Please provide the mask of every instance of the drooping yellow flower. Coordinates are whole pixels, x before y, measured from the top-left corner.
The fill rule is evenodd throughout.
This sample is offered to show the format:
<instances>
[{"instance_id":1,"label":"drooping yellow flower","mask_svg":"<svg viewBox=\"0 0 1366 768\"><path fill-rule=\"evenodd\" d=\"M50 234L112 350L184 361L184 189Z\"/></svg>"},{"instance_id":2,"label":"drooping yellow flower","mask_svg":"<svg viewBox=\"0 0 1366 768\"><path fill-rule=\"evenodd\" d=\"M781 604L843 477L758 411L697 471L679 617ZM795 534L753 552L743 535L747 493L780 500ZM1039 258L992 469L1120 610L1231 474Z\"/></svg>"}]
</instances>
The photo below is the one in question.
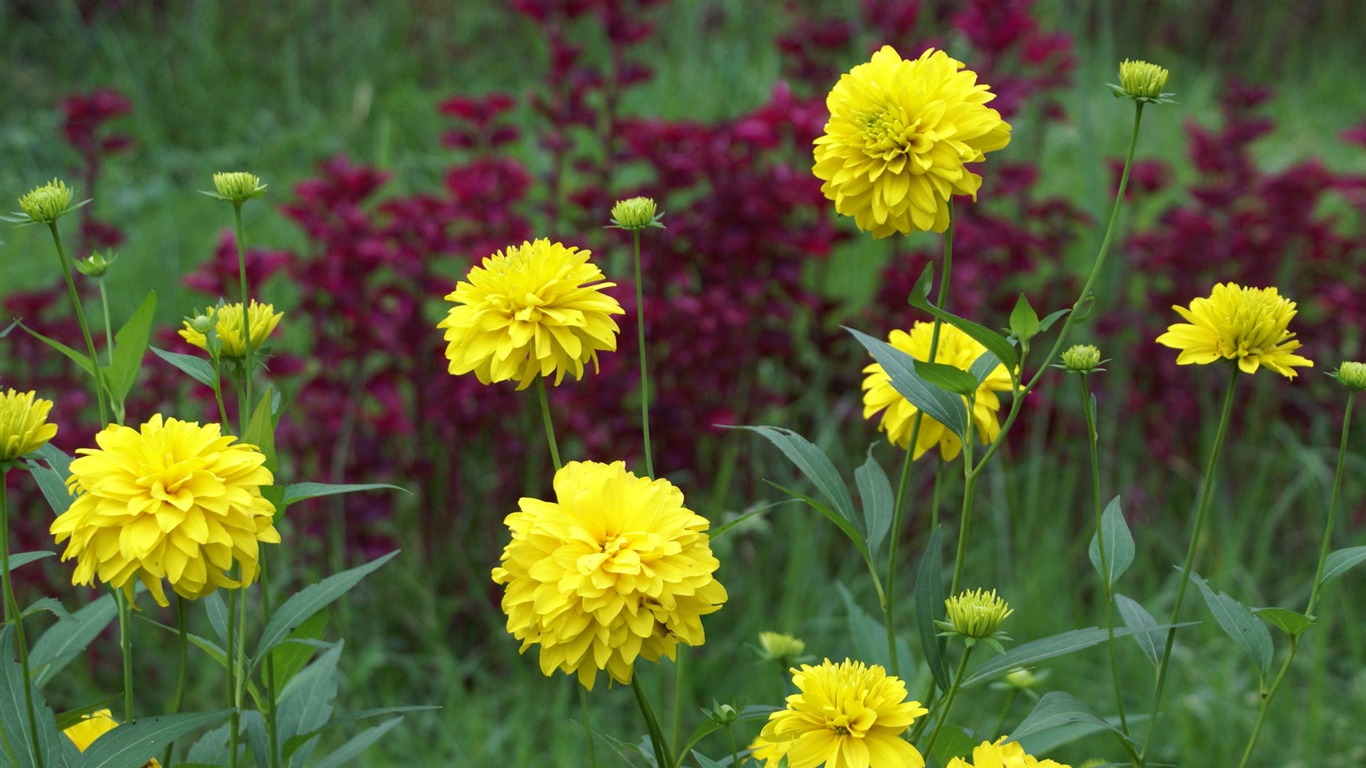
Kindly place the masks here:
<instances>
[{"instance_id":1,"label":"drooping yellow flower","mask_svg":"<svg viewBox=\"0 0 1366 768\"><path fill-rule=\"evenodd\" d=\"M887 432L890 442L906 450L909 446L917 408L893 388L889 378L880 364L872 363L864 368L864 419L884 411L879 429ZM1004 365L998 365L986 378L976 392L972 412L973 430L983 444L994 440L1000 429L996 414L1001 405L997 392L1011 390L1011 378ZM986 351L985 347L954 326L942 323L934 361L966 370ZM913 458L918 459L933 446L938 445L943 460L952 460L958 456L962 447L959 437L927 414L922 419ZM889 343L919 361L928 360L933 334L933 323L916 321L909 333L894 329L889 335Z\"/></svg>"},{"instance_id":2,"label":"drooping yellow flower","mask_svg":"<svg viewBox=\"0 0 1366 768\"><path fill-rule=\"evenodd\" d=\"M117 727L119 723L113 718L110 709L104 709L82 716L81 720L62 731L76 746L80 752L84 752L100 737ZM157 759L153 758L145 764L143 768L156 768L161 765Z\"/></svg>"},{"instance_id":3,"label":"drooping yellow flower","mask_svg":"<svg viewBox=\"0 0 1366 768\"><path fill-rule=\"evenodd\" d=\"M238 302L217 307L208 307L202 316L212 323L218 338L222 357L228 359L241 359L245 357L246 350L242 324L243 317L242 304ZM276 313L272 304L261 304L252 299L246 316L250 324L250 342L253 354L265 343L283 317L283 312ZM183 328L179 330L179 335L192 345L208 351L208 340L204 331L197 328L192 320L185 320Z\"/></svg>"},{"instance_id":4,"label":"drooping yellow flower","mask_svg":"<svg viewBox=\"0 0 1366 768\"><path fill-rule=\"evenodd\" d=\"M591 362L596 370L598 351L615 351L618 326L610 315L625 313L618 302L603 290L616 284L602 281L604 274L588 260L591 252L542 239L501 250L477 265L446 299L456 304L437 326L445 331L450 374L474 372L482 384L517 379L519 390L527 387L538 377L554 375L557 386L567 372L582 379L585 363Z\"/></svg>"},{"instance_id":5,"label":"drooping yellow flower","mask_svg":"<svg viewBox=\"0 0 1366 768\"><path fill-rule=\"evenodd\" d=\"M887 675L882 667L849 660L836 664L827 659L819 666L805 665L793 671L793 682L800 692L787 696L787 708L772 713L760 736L786 756L792 768L812 768L823 765L827 768L924 768L923 755L901 736L913 722L928 711L916 701L906 701L907 691L902 679Z\"/></svg>"},{"instance_id":6,"label":"drooping yellow flower","mask_svg":"<svg viewBox=\"0 0 1366 768\"><path fill-rule=\"evenodd\" d=\"M984 742L973 749L972 762L969 763L962 758L954 757L945 768L1070 768L1068 766L1049 759L1041 760L1027 754L1018 742L1006 742L1004 735L994 743Z\"/></svg>"},{"instance_id":7,"label":"drooping yellow flower","mask_svg":"<svg viewBox=\"0 0 1366 768\"><path fill-rule=\"evenodd\" d=\"M280 537L273 525L275 506L261 495L261 487L272 485L273 475L264 465L266 458L255 446L237 443L235 437L222 435L219 424L202 425L156 415L138 430L113 424L96 435L97 449L79 449L66 485L75 497L69 509L50 526L58 544L70 539L62 561L76 559L73 585L90 585L97 579L132 596L133 576L140 578L159 605L168 606L162 583L167 580L177 594L193 600L223 587L233 588L253 584L259 570L259 543L280 543ZM229 575L235 561L240 567L239 579Z\"/></svg>"},{"instance_id":8,"label":"drooping yellow flower","mask_svg":"<svg viewBox=\"0 0 1366 768\"><path fill-rule=\"evenodd\" d=\"M50 400L36 398L36 393L32 391L21 393L13 389L8 389L0 394L0 462L17 459L39 449L54 437L58 429L56 425L47 423L47 418L53 404Z\"/></svg>"},{"instance_id":9,"label":"drooping yellow flower","mask_svg":"<svg viewBox=\"0 0 1366 768\"><path fill-rule=\"evenodd\" d=\"M944 232L950 221L948 201L952 195L976 195L982 179L965 165L984 160L985 153L1006 147L1012 130L997 111L984 105L995 98L987 85L977 83L977 75L943 52L928 48L918 59L904 60L891 46L884 46L868 61L843 74L826 99L830 117L821 136L815 140L814 174L823 181L822 191L840 214L854 217L857 226L879 238L916 231Z\"/></svg>"},{"instance_id":10,"label":"drooping yellow flower","mask_svg":"<svg viewBox=\"0 0 1366 768\"><path fill-rule=\"evenodd\" d=\"M640 477L626 471L624 463L570 462L554 475L555 502L522 497L519 510L505 519L513 535L492 575L494 582L507 586L502 601L509 632L522 642L521 651L540 645L540 670L549 677L555 669L574 674L591 691L599 669L621 684L630 683L636 657L656 662L662 655L673 659L678 642L698 646L706 640L700 617L718 610L728 597L725 588L712 577L719 564L709 548L708 521L685 507L682 492L666 480Z\"/></svg>"},{"instance_id":11,"label":"drooping yellow flower","mask_svg":"<svg viewBox=\"0 0 1366 768\"><path fill-rule=\"evenodd\" d=\"M1234 360L1244 373L1254 374L1262 365L1288 378L1293 378L1298 374L1292 367L1312 367L1313 361L1294 353L1301 345L1287 327L1296 313L1296 304L1279 295L1276 288L1249 288L1229 282L1215 285L1209 298L1194 298L1189 308L1173 306L1174 310L1189 322L1174 324L1156 339L1157 343L1180 350L1177 364L1208 364L1223 360Z\"/></svg>"}]
</instances>

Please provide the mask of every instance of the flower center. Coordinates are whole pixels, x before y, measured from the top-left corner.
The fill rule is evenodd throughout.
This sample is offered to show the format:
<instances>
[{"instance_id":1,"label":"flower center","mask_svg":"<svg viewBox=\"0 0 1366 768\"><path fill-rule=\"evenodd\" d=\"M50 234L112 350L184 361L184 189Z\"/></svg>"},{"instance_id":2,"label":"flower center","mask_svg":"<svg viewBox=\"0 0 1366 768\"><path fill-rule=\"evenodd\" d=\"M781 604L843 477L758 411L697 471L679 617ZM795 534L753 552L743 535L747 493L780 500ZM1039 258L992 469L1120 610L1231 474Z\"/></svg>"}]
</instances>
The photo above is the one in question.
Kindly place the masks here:
<instances>
[{"instance_id":1,"label":"flower center","mask_svg":"<svg viewBox=\"0 0 1366 768\"><path fill-rule=\"evenodd\" d=\"M871 155L881 155L883 159L890 160L898 155L919 154L928 150L932 145L931 137L920 131L921 122L918 118L910 122L903 113L885 109L875 109L864 113L861 119L866 152Z\"/></svg>"}]
</instances>

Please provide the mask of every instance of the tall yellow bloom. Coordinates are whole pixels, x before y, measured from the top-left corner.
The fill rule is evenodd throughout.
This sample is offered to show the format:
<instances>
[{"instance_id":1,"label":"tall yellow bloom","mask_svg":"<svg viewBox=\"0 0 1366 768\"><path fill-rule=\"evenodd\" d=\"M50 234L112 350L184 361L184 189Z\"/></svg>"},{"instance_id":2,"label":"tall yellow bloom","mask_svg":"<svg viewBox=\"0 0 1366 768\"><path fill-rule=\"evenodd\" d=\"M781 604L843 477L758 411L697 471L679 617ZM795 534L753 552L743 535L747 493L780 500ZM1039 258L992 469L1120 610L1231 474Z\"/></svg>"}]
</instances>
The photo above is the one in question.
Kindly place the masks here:
<instances>
[{"instance_id":1,"label":"tall yellow bloom","mask_svg":"<svg viewBox=\"0 0 1366 768\"><path fill-rule=\"evenodd\" d=\"M706 640L700 617L718 610L728 597L725 588L712 577L719 564L709 548L708 521L685 507L682 492L666 480L640 477L626 471L624 463L570 462L554 475L555 502L522 497L519 511L505 518L513 535L492 575L494 582L507 586L502 601L509 632L522 642L521 651L540 645L540 670L549 677L555 669L577 674L581 684L592 690L599 669L621 684L630 683L636 657L656 662L662 655L673 659L678 642L699 646Z\"/></svg>"},{"instance_id":2,"label":"tall yellow bloom","mask_svg":"<svg viewBox=\"0 0 1366 768\"><path fill-rule=\"evenodd\" d=\"M229 359L240 359L246 356L245 339L242 328L243 311L242 304L238 303L206 308L204 315L212 325L219 340L221 357ZM283 313L276 313L272 304L261 304L253 300L249 304L247 315L250 326L250 343L254 354L265 343L283 317ZM208 341L205 331L196 328L193 321L187 320L179 333L187 342L208 352Z\"/></svg>"},{"instance_id":3,"label":"tall yellow bloom","mask_svg":"<svg viewBox=\"0 0 1366 768\"><path fill-rule=\"evenodd\" d=\"M1004 735L994 743L984 742L973 749L972 762L969 763L962 758L954 757L945 768L1069 768L1068 766L1049 759L1041 760L1027 754L1018 742L1006 743Z\"/></svg>"},{"instance_id":4,"label":"tall yellow bloom","mask_svg":"<svg viewBox=\"0 0 1366 768\"><path fill-rule=\"evenodd\" d=\"M156 415L138 430L113 424L96 435L97 449L78 449L67 484L75 500L50 526L58 544L70 539L62 560L77 559L72 584L89 585L97 579L132 596L132 578L137 575L160 605L168 605L161 582L168 581L176 593L188 599L203 597L221 587L233 588L253 584L259 570L259 543L280 543L280 537L273 525L274 505L261 495L261 487L271 485L274 477L264 466L266 458L255 446L237 443L235 437L222 435L220 425L185 422ZM235 561L240 567L239 579L228 575Z\"/></svg>"},{"instance_id":5,"label":"tall yellow bloom","mask_svg":"<svg viewBox=\"0 0 1366 768\"><path fill-rule=\"evenodd\" d=\"M36 398L36 393L32 391L21 393L13 389L6 389L0 396L0 462L15 460L40 448L51 440L57 432L57 426L46 422L53 403L49 400Z\"/></svg>"},{"instance_id":6,"label":"tall yellow bloom","mask_svg":"<svg viewBox=\"0 0 1366 768\"><path fill-rule=\"evenodd\" d=\"M1263 366L1288 378L1293 378L1298 374L1292 367L1312 367L1312 361L1293 352L1302 345L1288 329L1289 322L1296 315L1296 304L1279 295L1276 288L1248 288L1231 282L1215 285L1209 298L1194 298L1189 308L1173 306L1174 311L1189 322L1174 324L1156 339L1157 343L1180 350L1177 364L1207 364L1223 360L1234 360L1244 373L1254 373Z\"/></svg>"},{"instance_id":7,"label":"tall yellow bloom","mask_svg":"<svg viewBox=\"0 0 1366 768\"><path fill-rule=\"evenodd\" d=\"M599 282L605 277L598 267L588 262L591 252L542 239L501 250L477 265L446 299L455 304L437 327L445 330L450 374L474 372L482 384L517 379L519 390L527 387L538 377L554 375L557 386L567 372L582 379L585 363L591 362L596 370L598 351L615 351L618 326L610 315L625 314L618 301L603 291L616 283Z\"/></svg>"},{"instance_id":8,"label":"tall yellow bloom","mask_svg":"<svg viewBox=\"0 0 1366 768\"><path fill-rule=\"evenodd\" d=\"M771 759L774 747L787 757L790 768L814 768L823 764L828 768L924 768L923 755L901 736L913 722L928 711L916 701L906 701L907 691L902 679L887 675L882 667L848 660L836 665L827 659L819 666L805 665L793 671L793 683L800 691L788 697L786 708L772 713L760 736L770 747L764 756Z\"/></svg>"},{"instance_id":9,"label":"tall yellow bloom","mask_svg":"<svg viewBox=\"0 0 1366 768\"><path fill-rule=\"evenodd\" d=\"M880 364L872 363L864 368L864 419L883 411L879 429L888 433L889 441L908 450L917 408L893 388L889 378ZM998 365L986 378L975 393L972 414L974 432L984 444L994 440L1000 430L996 415L1001 405L997 392L1011 390L1011 378L1004 365ZM954 326L942 324L934 361L966 370L986 351L985 347ZM944 460L954 460L961 451L961 441L955 434L927 414L923 419L912 458L917 459L937 444ZM933 323L916 321L909 333L894 329L889 336L889 343L919 361L928 360L933 334Z\"/></svg>"},{"instance_id":10,"label":"tall yellow bloom","mask_svg":"<svg viewBox=\"0 0 1366 768\"><path fill-rule=\"evenodd\" d=\"M63 734L73 742L80 752L84 752L100 737L117 727L119 723L113 718L110 709L102 709L84 716L78 721L64 730ZM145 764L143 768L155 768L161 765L157 759L153 758Z\"/></svg>"},{"instance_id":11,"label":"tall yellow bloom","mask_svg":"<svg viewBox=\"0 0 1366 768\"><path fill-rule=\"evenodd\" d=\"M904 60L891 46L883 46L871 59L842 76L826 98L830 117L821 136L815 140L813 173L824 182L821 190L841 214L854 217L857 226L879 238L916 231L944 232L949 223L948 201L952 195L976 195L982 179L965 165L984 160L985 153L1006 147L1012 130L997 111L984 105L995 98L987 85L977 83L977 75L944 52L928 49L916 60Z\"/></svg>"}]
</instances>

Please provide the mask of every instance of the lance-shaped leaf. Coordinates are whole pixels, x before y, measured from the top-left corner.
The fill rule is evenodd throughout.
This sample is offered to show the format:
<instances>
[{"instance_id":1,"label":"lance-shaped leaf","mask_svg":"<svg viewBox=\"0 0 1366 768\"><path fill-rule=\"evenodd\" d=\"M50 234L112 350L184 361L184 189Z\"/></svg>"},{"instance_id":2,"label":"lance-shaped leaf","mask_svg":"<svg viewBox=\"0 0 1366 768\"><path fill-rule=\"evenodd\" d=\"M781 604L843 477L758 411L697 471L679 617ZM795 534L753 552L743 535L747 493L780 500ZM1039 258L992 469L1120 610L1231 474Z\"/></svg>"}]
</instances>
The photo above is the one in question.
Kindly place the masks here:
<instances>
[{"instance_id":1,"label":"lance-shaped leaf","mask_svg":"<svg viewBox=\"0 0 1366 768\"><path fill-rule=\"evenodd\" d=\"M157 300L156 291L149 291L140 306L117 333L115 339L115 346L109 371L108 384L115 402L123 403L135 382L141 367L142 360L148 346Z\"/></svg>"},{"instance_id":2,"label":"lance-shaped leaf","mask_svg":"<svg viewBox=\"0 0 1366 768\"><path fill-rule=\"evenodd\" d=\"M1017 741L1032 735L1076 723L1084 723L1113 731L1120 734L1124 738L1122 731L1097 714L1089 707L1066 692L1053 691L1044 694L1036 704L1034 708L1019 725L1010 731L1010 740Z\"/></svg>"},{"instance_id":3,"label":"lance-shaped leaf","mask_svg":"<svg viewBox=\"0 0 1366 768\"><path fill-rule=\"evenodd\" d=\"M60 749L59 740L63 738L56 729L54 715L35 685L31 691L32 701L38 726L37 744L30 729L28 702L26 698L22 666L18 662L14 634L14 626L11 622L0 629L0 747L7 747L16 768L39 768L38 755L42 755L50 765Z\"/></svg>"},{"instance_id":4,"label":"lance-shaped leaf","mask_svg":"<svg viewBox=\"0 0 1366 768\"><path fill-rule=\"evenodd\" d=\"M1018 357L1015 349L1004 336L976 322L959 317L932 305L928 298L929 285L932 280L932 265L927 265L907 298L910 305L929 313L941 321L954 326L981 344L1010 369L1018 366Z\"/></svg>"},{"instance_id":5,"label":"lance-shaped leaf","mask_svg":"<svg viewBox=\"0 0 1366 768\"><path fill-rule=\"evenodd\" d=\"M289 485L284 492L283 501L287 505L307 499L325 496L375 490L394 490L409 493L406 489L395 485L379 483L351 484L334 484L310 482Z\"/></svg>"},{"instance_id":6,"label":"lance-shaped leaf","mask_svg":"<svg viewBox=\"0 0 1366 768\"><path fill-rule=\"evenodd\" d=\"M833 509L846 520L852 522L856 520L854 505L845 482L831 460L821 449L801 435L792 430L769 426L738 426L730 428L747 430L762 435L780 450L816 488Z\"/></svg>"},{"instance_id":7,"label":"lance-shaped leaf","mask_svg":"<svg viewBox=\"0 0 1366 768\"><path fill-rule=\"evenodd\" d=\"M1315 619L1295 611L1279 607L1263 607L1252 609L1253 613L1265 621L1281 630L1291 637L1297 637L1315 623Z\"/></svg>"},{"instance_id":8,"label":"lance-shaped leaf","mask_svg":"<svg viewBox=\"0 0 1366 768\"><path fill-rule=\"evenodd\" d=\"M917 408L943 425L963 440L967 432L967 408L962 396L950 392L931 383L918 373L919 364L912 356L886 342L850 328L846 328L870 353L876 362L882 366L894 389Z\"/></svg>"},{"instance_id":9,"label":"lance-shaped leaf","mask_svg":"<svg viewBox=\"0 0 1366 768\"><path fill-rule=\"evenodd\" d=\"M211 364L203 359L193 356L169 351L154 346L150 349L159 357L168 362L200 383L211 388L215 387L217 383L217 378Z\"/></svg>"},{"instance_id":10,"label":"lance-shaped leaf","mask_svg":"<svg viewBox=\"0 0 1366 768\"><path fill-rule=\"evenodd\" d=\"M90 643L114 618L117 612L112 595L106 594L72 614L72 620L60 621L47 630L37 641L31 650L29 660L36 685L41 687L48 682L78 655L82 654Z\"/></svg>"},{"instance_id":11,"label":"lance-shaped leaf","mask_svg":"<svg viewBox=\"0 0 1366 768\"><path fill-rule=\"evenodd\" d=\"M943 653L943 641L938 635L938 629L934 622L943 609L945 597L942 576L941 527L936 527L931 534L918 570L914 593L917 628L926 662L938 686L946 692L950 687L950 679Z\"/></svg>"},{"instance_id":12,"label":"lance-shaped leaf","mask_svg":"<svg viewBox=\"0 0 1366 768\"><path fill-rule=\"evenodd\" d=\"M1264 678L1269 672L1274 650L1270 633L1265 624L1257 620L1249 608L1228 595L1215 592L1199 574L1191 573L1190 579L1199 587L1207 605L1220 626L1231 639L1251 657L1258 667L1259 674Z\"/></svg>"},{"instance_id":13,"label":"lance-shaped leaf","mask_svg":"<svg viewBox=\"0 0 1366 768\"><path fill-rule=\"evenodd\" d=\"M1124 519L1120 502L1120 497L1116 496L1107 506L1101 517L1099 532L1092 537L1089 549L1090 559L1097 572L1108 585L1113 586L1133 562L1135 554L1135 544L1131 533ZM1104 542L1105 562L1101 561L1100 543Z\"/></svg>"},{"instance_id":14,"label":"lance-shaped leaf","mask_svg":"<svg viewBox=\"0 0 1366 768\"><path fill-rule=\"evenodd\" d=\"M892 524L894 500L891 484L885 472L874 456L870 446L865 463L854 472L862 503L864 524L867 535L867 545L870 553L876 553Z\"/></svg>"},{"instance_id":15,"label":"lance-shaped leaf","mask_svg":"<svg viewBox=\"0 0 1366 768\"><path fill-rule=\"evenodd\" d=\"M1334 551L1326 557L1321 583L1325 584L1341 575L1366 560L1366 546L1355 546Z\"/></svg>"},{"instance_id":16,"label":"lance-shaped leaf","mask_svg":"<svg viewBox=\"0 0 1366 768\"><path fill-rule=\"evenodd\" d=\"M285 640L296 627L353 588L366 576L376 570L398 554L397 550L370 562L328 577L297 592L277 608L263 632L260 643L253 658L253 664L259 662L263 656Z\"/></svg>"},{"instance_id":17,"label":"lance-shaped leaf","mask_svg":"<svg viewBox=\"0 0 1366 768\"><path fill-rule=\"evenodd\" d=\"M154 757L168 744L184 735L225 720L232 711L226 709L217 712L177 714L142 718L130 723L124 723L100 737L83 753L78 768L130 768L143 765Z\"/></svg>"},{"instance_id":18,"label":"lance-shaped leaf","mask_svg":"<svg viewBox=\"0 0 1366 768\"><path fill-rule=\"evenodd\" d=\"M1018 667L1027 666L1039 661L1069 654L1108 641L1109 635L1106 629L1091 627L1063 632L1056 635L1025 643L989 660L978 667L962 682L962 687L969 687L1001 676ZM1151 631L1149 628L1114 629L1115 638ZM1159 625L1152 629L1163 630L1182 625Z\"/></svg>"},{"instance_id":19,"label":"lance-shaped leaf","mask_svg":"<svg viewBox=\"0 0 1366 768\"><path fill-rule=\"evenodd\" d=\"M1115 594L1115 603L1126 626L1137 631L1132 635L1142 651L1154 665L1158 665L1161 654L1160 649L1165 640L1154 617L1138 602L1122 594Z\"/></svg>"},{"instance_id":20,"label":"lance-shaped leaf","mask_svg":"<svg viewBox=\"0 0 1366 768\"><path fill-rule=\"evenodd\" d=\"M14 554L9 557L9 570L12 572L18 568L26 564L55 555L55 552L47 551L34 551Z\"/></svg>"}]
</instances>

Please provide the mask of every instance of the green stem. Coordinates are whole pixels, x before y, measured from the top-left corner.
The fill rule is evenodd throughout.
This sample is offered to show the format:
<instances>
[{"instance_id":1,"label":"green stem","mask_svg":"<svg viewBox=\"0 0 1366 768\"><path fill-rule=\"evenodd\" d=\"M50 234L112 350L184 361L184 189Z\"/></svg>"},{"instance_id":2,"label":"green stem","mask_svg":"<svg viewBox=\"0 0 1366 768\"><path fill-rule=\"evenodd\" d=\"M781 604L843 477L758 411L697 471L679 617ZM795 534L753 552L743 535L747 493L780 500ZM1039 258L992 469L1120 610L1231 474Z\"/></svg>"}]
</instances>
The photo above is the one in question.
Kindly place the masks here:
<instances>
[{"instance_id":1,"label":"green stem","mask_svg":"<svg viewBox=\"0 0 1366 768\"><path fill-rule=\"evenodd\" d=\"M99 289L103 313L104 325L104 329L106 340L106 350L110 365L112 366L113 360L114 344L111 317L105 281L102 277L96 281Z\"/></svg>"},{"instance_id":2,"label":"green stem","mask_svg":"<svg viewBox=\"0 0 1366 768\"><path fill-rule=\"evenodd\" d=\"M1349 391L1341 432L1337 463L1327 519L1306 614L1312 618L1321 596L1322 577L1331 542L1343 479L1356 391ZM1243 768L1247 765L1258 739L1271 703L1292 663L1298 649L1300 636L1291 637L1289 651L1270 689L1264 693L1256 722L1247 743L1238 768Z\"/></svg>"},{"instance_id":3,"label":"green stem","mask_svg":"<svg viewBox=\"0 0 1366 768\"><path fill-rule=\"evenodd\" d=\"M7 482L8 466L0 471L0 587L2 593L5 623L13 622L23 682L25 703L28 716L32 748L38 768L43 768L44 764L34 704L26 641L20 609L13 588L9 556ZM7 664L9 659L0 659Z\"/></svg>"},{"instance_id":4,"label":"green stem","mask_svg":"<svg viewBox=\"0 0 1366 768\"><path fill-rule=\"evenodd\" d=\"M584 729L584 734L590 768L596 768L597 764L595 755L594 738L590 720L586 691L584 687L575 680L573 684L577 688Z\"/></svg>"},{"instance_id":5,"label":"green stem","mask_svg":"<svg viewBox=\"0 0 1366 768\"><path fill-rule=\"evenodd\" d=\"M273 653L267 653L264 661L265 671L265 690L268 708L266 715L266 722L270 752L268 763L269 768L277 768L280 762L277 709L278 694ZM262 600L262 626L269 626L272 616L272 607L270 597L269 580L266 553L262 551L259 560L259 581Z\"/></svg>"},{"instance_id":6,"label":"green stem","mask_svg":"<svg viewBox=\"0 0 1366 768\"><path fill-rule=\"evenodd\" d=\"M686 646L680 644L675 646L675 655L674 659L675 669L671 738L671 743L676 744L681 743L682 731L682 705L685 683L684 662Z\"/></svg>"},{"instance_id":7,"label":"green stem","mask_svg":"<svg viewBox=\"0 0 1366 768\"><path fill-rule=\"evenodd\" d=\"M650 394L646 346L640 240L640 230L633 230L633 241L638 342L641 389L641 414L646 472L651 478L655 477L652 456L649 413L650 407Z\"/></svg>"},{"instance_id":8,"label":"green stem","mask_svg":"<svg viewBox=\"0 0 1366 768\"><path fill-rule=\"evenodd\" d=\"M177 594L177 678L176 689L171 707L170 714L179 714L182 710L186 692L187 682L188 637L186 611L185 606L186 600ZM171 768L174 741L167 744L163 754L162 764L163 768Z\"/></svg>"},{"instance_id":9,"label":"green stem","mask_svg":"<svg viewBox=\"0 0 1366 768\"><path fill-rule=\"evenodd\" d=\"M108 424L108 390L104 382L103 367L99 364L89 327L71 272L71 264L62 243L56 222L52 221L49 226L57 251L62 272L66 282L69 298L85 341L94 379L101 425Z\"/></svg>"},{"instance_id":10,"label":"green stem","mask_svg":"<svg viewBox=\"0 0 1366 768\"><path fill-rule=\"evenodd\" d=\"M252 407L252 390L253 352L248 308L249 304L249 289L246 270L244 250L244 236L242 220L242 202L234 202L236 243L239 271L239 277L242 306L242 329L244 350L243 367L243 377L245 381L245 401L240 404L241 412L239 416L242 423L242 433L244 435Z\"/></svg>"},{"instance_id":11,"label":"green stem","mask_svg":"<svg viewBox=\"0 0 1366 768\"><path fill-rule=\"evenodd\" d=\"M976 474L973 470L973 414L976 398L970 395L967 399L967 413L966 430L962 440L962 454L964 470L964 490L962 506L960 514L960 528L955 557L954 571L949 596L958 595L963 568L966 558L966 545L970 528L970 519L975 491Z\"/></svg>"},{"instance_id":12,"label":"green stem","mask_svg":"<svg viewBox=\"0 0 1366 768\"><path fill-rule=\"evenodd\" d=\"M961 658L949 689L942 704L939 709L939 715L923 752L927 755L931 754L934 746L946 721L960 687L971 654L975 646L970 645L965 648L964 654Z\"/></svg>"},{"instance_id":13,"label":"green stem","mask_svg":"<svg viewBox=\"0 0 1366 768\"><path fill-rule=\"evenodd\" d=\"M132 606L133 600L131 587L127 592L121 589L115 590L119 624L124 687L123 696L124 722L134 721L134 695L132 665L133 650L132 633Z\"/></svg>"},{"instance_id":14,"label":"green stem","mask_svg":"<svg viewBox=\"0 0 1366 768\"><path fill-rule=\"evenodd\" d=\"M1201 497L1187 554L1178 584L1175 602L1169 623L1175 625L1178 620L1194 564L1200 538L1209 510L1215 483L1214 474L1230 420L1239 370L1236 365L1230 364L1228 383L1225 392L1221 416L1205 469ZM1147 732L1143 746L1139 753L1140 765L1145 763L1149 747L1154 734L1176 632L1175 626L1168 629L1164 650L1159 665L1156 685Z\"/></svg>"},{"instance_id":15,"label":"green stem","mask_svg":"<svg viewBox=\"0 0 1366 768\"><path fill-rule=\"evenodd\" d=\"M543 377L537 376L536 383L539 403L548 446L554 466L557 472L562 466L557 443L555 436L548 399Z\"/></svg>"},{"instance_id":16,"label":"green stem","mask_svg":"<svg viewBox=\"0 0 1366 768\"><path fill-rule=\"evenodd\" d=\"M227 617L226 643L224 650L225 662L227 669L227 684L228 702L232 710L230 717L229 746L229 768L236 768L237 762L240 721L240 713L237 708L236 661L234 652L236 635L238 630L237 603L240 598L239 590L229 590Z\"/></svg>"},{"instance_id":17,"label":"green stem","mask_svg":"<svg viewBox=\"0 0 1366 768\"><path fill-rule=\"evenodd\" d=\"M658 768L675 768L675 763L669 758L670 752L662 731L640 680L640 675L633 670L632 679L632 687L639 707L646 722L647 729L650 733L652 745Z\"/></svg>"}]
</instances>

